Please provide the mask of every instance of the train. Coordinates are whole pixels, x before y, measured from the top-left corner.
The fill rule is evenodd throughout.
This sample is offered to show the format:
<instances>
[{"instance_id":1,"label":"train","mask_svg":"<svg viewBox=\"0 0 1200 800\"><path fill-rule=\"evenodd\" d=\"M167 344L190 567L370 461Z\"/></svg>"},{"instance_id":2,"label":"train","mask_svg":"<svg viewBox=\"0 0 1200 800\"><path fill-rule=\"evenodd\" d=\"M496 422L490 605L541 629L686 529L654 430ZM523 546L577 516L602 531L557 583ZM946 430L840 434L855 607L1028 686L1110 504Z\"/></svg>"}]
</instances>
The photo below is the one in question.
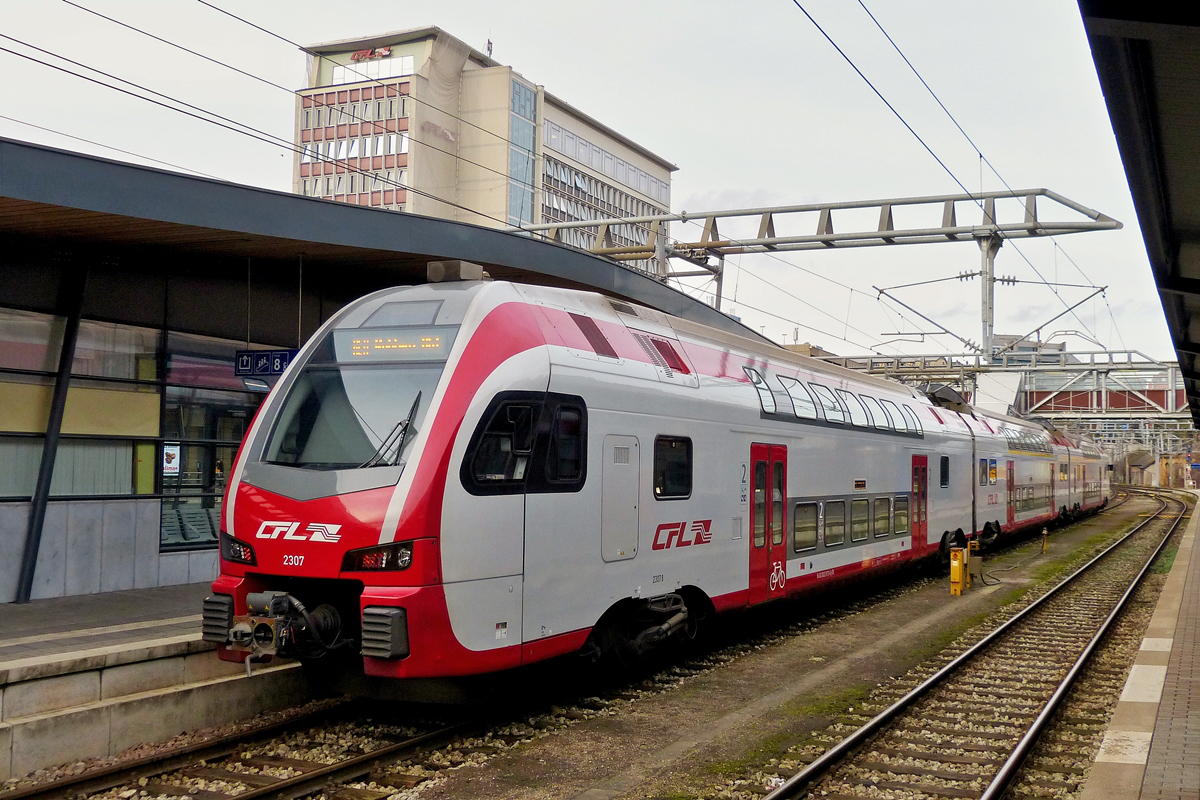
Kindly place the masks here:
<instances>
[{"instance_id":1,"label":"train","mask_svg":"<svg viewBox=\"0 0 1200 800\"><path fill-rule=\"evenodd\" d=\"M219 574L203 607L203 635L226 661L260 661L284 655L310 663L336 652L374 678L433 679L493 673L571 653L624 659L696 631L700 621L937 558L972 539L989 542L1101 508L1109 498L1110 459L1099 446L1035 421L982 411L946 387L919 389L793 353L749 333L738 335L595 292L495 281L484 278L383 289L354 301L329 318L304 346L261 405L230 471L221 517Z\"/></svg>"}]
</instances>

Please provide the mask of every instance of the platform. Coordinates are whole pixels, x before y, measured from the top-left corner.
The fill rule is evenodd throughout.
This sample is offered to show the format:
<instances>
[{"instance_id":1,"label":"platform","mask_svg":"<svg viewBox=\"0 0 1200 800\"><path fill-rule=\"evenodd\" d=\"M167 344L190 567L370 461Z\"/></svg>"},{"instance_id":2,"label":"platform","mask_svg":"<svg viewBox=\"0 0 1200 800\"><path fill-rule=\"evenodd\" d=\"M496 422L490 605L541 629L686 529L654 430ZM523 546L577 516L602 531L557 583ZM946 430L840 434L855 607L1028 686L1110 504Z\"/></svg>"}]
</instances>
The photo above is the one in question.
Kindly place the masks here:
<instances>
[{"instance_id":1,"label":"platform","mask_svg":"<svg viewBox=\"0 0 1200 800\"><path fill-rule=\"evenodd\" d=\"M201 640L201 603L210 591L209 584L192 584L33 601L26 605L0 604L0 781L55 764L115 754L143 742L164 740L180 733L247 718L259 713L304 701L308 688L294 662L259 668L249 680L241 665L217 660L212 643Z\"/></svg>"},{"instance_id":2,"label":"platform","mask_svg":"<svg viewBox=\"0 0 1200 800\"><path fill-rule=\"evenodd\" d=\"M1200 800L1200 548L1194 547L1200 520L1200 504L1189 521L1162 592L1083 791L1080 800Z\"/></svg>"}]
</instances>

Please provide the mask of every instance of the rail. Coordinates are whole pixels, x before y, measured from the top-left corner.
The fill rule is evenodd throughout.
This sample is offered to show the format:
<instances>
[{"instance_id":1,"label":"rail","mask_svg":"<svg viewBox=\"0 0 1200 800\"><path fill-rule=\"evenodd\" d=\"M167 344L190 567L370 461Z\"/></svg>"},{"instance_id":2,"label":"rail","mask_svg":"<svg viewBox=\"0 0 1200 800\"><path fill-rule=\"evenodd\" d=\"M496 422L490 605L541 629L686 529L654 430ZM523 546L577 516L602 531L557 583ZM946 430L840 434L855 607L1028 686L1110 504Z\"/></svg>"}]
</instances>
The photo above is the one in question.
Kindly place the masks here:
<instances>
[{"instance_id":1,"label":"rail","mask_svg":"<svg viewBox=\"0 0 1200 800\"><path fill-rule=\"evenodd\" d=\"M989 648L1034 612L1041 609L1065 589L1154 521L1159 519L1171 503L1155 496L1162 504L1153 514L1043 595L944 666L766 796L765 800L793 800L800 797L810 784L823 776L870 738L883 731L918 700L943 683L969 661ZM1180 512L1172 522L1168 530L1074 663L1026 732L980 796L980 800L996 800L1008 787L1024 759L1067 694L1085 664L1186 514L1187 504L1173 498L1181 507Z\"/></svg>"}]
</instances>

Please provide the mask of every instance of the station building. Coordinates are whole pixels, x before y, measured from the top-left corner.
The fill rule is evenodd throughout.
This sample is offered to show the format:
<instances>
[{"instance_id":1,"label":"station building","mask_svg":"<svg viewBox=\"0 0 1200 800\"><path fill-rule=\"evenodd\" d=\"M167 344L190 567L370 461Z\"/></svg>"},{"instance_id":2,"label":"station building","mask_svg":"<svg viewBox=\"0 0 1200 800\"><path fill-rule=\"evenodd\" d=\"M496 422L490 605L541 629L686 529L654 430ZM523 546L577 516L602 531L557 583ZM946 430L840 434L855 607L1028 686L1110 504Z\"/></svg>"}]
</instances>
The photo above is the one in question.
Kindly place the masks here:
<instances>
[{"instance_id":1,"label":"station building","mask_svg":"<svg viewBox=\"0 0 1200 800\"><path fill-rule=\"evenodd\" d=\"M753 335L734 320L639 271L576 249L520 234L450 220L243 186L0 139L0 602L202 582L213 578L222 492L242 437L273 378L238 375L238 352L296 348L345 303L378 288L425 282L430 260L459 259L481 264L493 278L600 291L699 322Z\"/></svg>"},{"instance_id":2,"label":"station building","mask_svg":"<svg viewBox=\"0 0 1200 800\"><path fill-rule=\"evenodd\" d=\"M495 227L669 213L674 165L441 29L430 27L311 46L307 86L297 97L294 191L299 194ZM646 244L648 229L625 224L608 230L612 247ZM563 242L588 249L595 244L597 229L562 230Z\"/></svg>"}]
</instances>

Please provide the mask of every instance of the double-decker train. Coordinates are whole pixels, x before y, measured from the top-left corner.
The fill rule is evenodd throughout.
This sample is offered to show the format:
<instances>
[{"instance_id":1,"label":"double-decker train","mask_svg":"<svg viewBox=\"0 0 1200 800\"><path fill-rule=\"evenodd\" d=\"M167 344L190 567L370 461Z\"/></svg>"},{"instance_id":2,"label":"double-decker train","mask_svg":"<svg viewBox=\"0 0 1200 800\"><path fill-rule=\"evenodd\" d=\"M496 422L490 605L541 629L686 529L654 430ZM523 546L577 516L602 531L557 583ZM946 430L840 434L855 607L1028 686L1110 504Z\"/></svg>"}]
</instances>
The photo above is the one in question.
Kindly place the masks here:
<instances>
[{"instance_id":1,"label":"double-decker train","mask_svg":"<svg viewBox=\"0 0 1200 800\"><path fill-rule=\"evenodd\" d=\"M1108 500L1107 456L1097 447L1034 422L973 410L952 392L923 392L599 294L484 280L429 284L378 291L344 307L312 337L263 403L230 474L222 515L220 574L204 607L204 633L230 661L282 654L311 660L333 651L360 657L366 676L421 678L491 673L567 653L640 652L718 612L757 605L914 563L975 537L985 541L1097 508Z\"/></svg>"}]
</instances>

